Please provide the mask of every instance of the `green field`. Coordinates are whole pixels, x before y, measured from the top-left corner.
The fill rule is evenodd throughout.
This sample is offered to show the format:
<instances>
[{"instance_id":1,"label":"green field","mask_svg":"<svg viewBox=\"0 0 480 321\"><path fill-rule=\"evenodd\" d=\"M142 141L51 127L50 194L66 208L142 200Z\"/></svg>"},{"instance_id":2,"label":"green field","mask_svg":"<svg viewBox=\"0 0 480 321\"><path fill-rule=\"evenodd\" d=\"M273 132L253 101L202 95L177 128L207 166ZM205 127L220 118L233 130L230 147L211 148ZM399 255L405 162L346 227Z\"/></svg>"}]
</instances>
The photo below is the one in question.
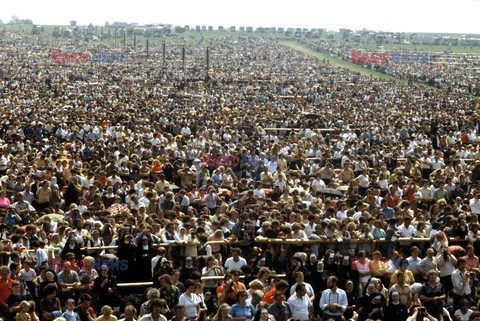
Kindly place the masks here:
<instances>
[{"instance_id":1,"label":"green field","mask_svg":"<svg viewBox=\"0 0 480 321\"><path fill-rule=\"evenodd\" d=\"M293 41L281 41L282 44L291 48L298 51L322 60L324 59L328 61L332 65L348 69L352 71L357 72L365 76L370 76L384 80L388 80L395 81L402 83L407 84L407 80L402 80L385 74L367 69L358 64L354 64L338 58L333 57L328 54L319 52L297 43Z\"/></svg>"},{"instance_id":2,"label":"green field","mask_svg":"<svg viewBox=\"0 0 480 321\"><path fill-rule=\"evenodd\" d=\"M431 53L438 52L467 53L472 54L476 54L480 55L480 46L459 46L437 45L425 45L403 44L383 44L383 49L386 51L395 50L400 51L411 52L415 51L420 52L427 52ZM358 46L375 52L377 45L373 43L369 43L367 44L363 44Z\"/></svg>"}]
</instances>

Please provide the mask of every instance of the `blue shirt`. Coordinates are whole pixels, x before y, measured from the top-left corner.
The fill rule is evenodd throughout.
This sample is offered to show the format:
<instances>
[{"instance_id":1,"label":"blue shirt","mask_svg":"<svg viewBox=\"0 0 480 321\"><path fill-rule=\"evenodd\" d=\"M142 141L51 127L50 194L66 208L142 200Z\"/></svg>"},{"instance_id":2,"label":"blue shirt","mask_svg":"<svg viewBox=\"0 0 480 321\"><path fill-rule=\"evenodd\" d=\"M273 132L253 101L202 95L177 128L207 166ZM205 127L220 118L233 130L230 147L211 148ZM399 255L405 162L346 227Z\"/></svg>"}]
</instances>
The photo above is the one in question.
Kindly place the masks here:
<instances>
[{"instance_id":1,"label":"blue shirt","mask_svg":"<svg viewBox=\"0 0 480 321\"><path fill-rule=\"evenodd\" d=\"M393 218L394 216L394 210L391 208L389 207L386 209L383 208L379 211L384 214L386 219Z\"/></svg>"},{"instance_id":2,"label":"blue shirt","mask_svg":"<svg viewBox=\"0 0 480 321\"><path fill-rule=\"evenodd\" d=\"M232 306L230 310L230 314L232 317L236 317L238 318L243 317L247 319L251 319L256 313L255 309L251 303L245 303L245 305L242 305L238 303Z\"/></svg>"}]
</instances>

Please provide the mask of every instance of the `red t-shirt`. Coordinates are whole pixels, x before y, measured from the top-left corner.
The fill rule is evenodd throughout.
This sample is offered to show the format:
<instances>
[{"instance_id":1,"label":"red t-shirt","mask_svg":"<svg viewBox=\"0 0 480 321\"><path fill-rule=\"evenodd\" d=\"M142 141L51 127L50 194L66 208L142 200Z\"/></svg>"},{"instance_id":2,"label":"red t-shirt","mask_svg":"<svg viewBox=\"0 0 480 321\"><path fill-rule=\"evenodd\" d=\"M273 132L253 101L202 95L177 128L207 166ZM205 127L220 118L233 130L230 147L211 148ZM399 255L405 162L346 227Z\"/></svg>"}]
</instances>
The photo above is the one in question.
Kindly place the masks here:
<instances>
[{"instance_id":1,"label":"red t-shirt","mask_svg":"<svg viewBox=\"0 0 480 321\"><path fill-rule=\"evenodd\" d=\"M1 278L0 283L0 302L5 303L6 305L8 296L12 293L12 289L13 279L12 279L9 277L7 277L7 283L5 283L3 278Z\"/></svg>"},{"instance_id":2,"label":"red t-shirt","mask_svg":"<svg viewBox=\"0 0 480 321\"><path fill-rule=\"evenodd\" d=\"M264 302L268 304L272 304L275 303L275 297L274 299L275 292L275 288L274 288L270 290L264 295L263 302Z\"/></svg>"}]
</instances>

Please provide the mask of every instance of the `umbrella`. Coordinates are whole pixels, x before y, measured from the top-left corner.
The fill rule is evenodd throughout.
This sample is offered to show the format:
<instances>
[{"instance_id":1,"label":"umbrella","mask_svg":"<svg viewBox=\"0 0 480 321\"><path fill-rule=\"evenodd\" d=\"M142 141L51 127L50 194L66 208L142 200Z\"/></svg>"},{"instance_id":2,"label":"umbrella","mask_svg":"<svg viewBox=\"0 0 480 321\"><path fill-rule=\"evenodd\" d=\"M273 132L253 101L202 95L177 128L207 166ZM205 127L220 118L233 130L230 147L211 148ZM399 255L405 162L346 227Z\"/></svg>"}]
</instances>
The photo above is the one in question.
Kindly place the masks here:
<instances>
[{"instance_id":1,"label":"umbrella","mask_svg":"<svg viewBox=\"0 0 480 321\"><path fill-rule=\"evenodd\" d=\"M46 214L48 215L44 215L37 220L36 222L39 224L43 223L46 217L49 217L52 221L57 222L63 222L65 218L64 215L60 214Z\"/></svg>"},{"instance_id":2,"label":"umbrella","mask_svg":"<svg viewBox=\"0 0 480 321\"><path fill-rule=\"evenodd\" d=\"M319 118L322 116L312 113L305 113L304 116L305 114L305 118L310 119L314 119Z\"/></svg>"},{"instance_id":3,"label":"umbrella","mask_svg":"<svg viewBox=\"0 0 480 321\"><path fill-rule=\"evenodd\" d=\"M344 196L342 192L336 189L332 188L319 188L318 191L324 194L326 194L336 196L342 197Z\"/></svg>"}]
</instances>

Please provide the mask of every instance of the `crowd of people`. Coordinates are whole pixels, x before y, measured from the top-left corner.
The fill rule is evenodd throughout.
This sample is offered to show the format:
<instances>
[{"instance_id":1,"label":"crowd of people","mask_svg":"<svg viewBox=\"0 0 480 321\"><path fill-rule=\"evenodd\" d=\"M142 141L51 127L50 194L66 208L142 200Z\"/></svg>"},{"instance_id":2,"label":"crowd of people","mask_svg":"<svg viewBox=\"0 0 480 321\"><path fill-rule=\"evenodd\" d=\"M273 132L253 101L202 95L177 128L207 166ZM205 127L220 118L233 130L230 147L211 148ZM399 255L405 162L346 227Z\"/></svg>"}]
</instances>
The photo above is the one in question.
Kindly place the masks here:
<instances>
[{"instance_id":1,"label":"crowd of people","mask_svg":"<svg viewBox=\"0 0 480 321\"><path fill-rule=\"evenodd\" d=\"M436 87L449 92L457 92L469 95L476 96L480 95L480 67L478 55L466 53L452 53L440 52L428 53L427 63L417 62L410 61L402 63L402 59L398 53L403 51L396 50L397 54L392 50L392 54L389 58L389 63L376 63L364 64L366 67L401 79L412 81ZM358 50L363 46L352 41L320 39L304 39L302 43L316 50L329 53L338 58L349 61L353 61L352 55L352 51ZM403 47L400 43L397 47L401 48ZM404 50L404 54L411 50Z\"/></svg>"},{"instance_id":2,"label":"crowd of people","mask_svg":"<svg viewBox=\"0 0 480 321\"><path fill-rule=\"evenodd\" d=\"M480 210L480 167L478 102L459 91L450 92L372 79L303 55L265 37L220 37L208 39L200 38L186 46L186 69L182 65L180 47L169 43L164 61L161 48L151 47L148 56L130 47L128 64L51 64L49 44L12 45L6 42L0 54L4 67L0 71L0 108L2 116L0 131L0 222L1 226L0 313L7 320L127 321L200 320L230 321L345 320L480 320L477 286L480 275L480 237L478 217ZM235 166L202 162L202 155L240 157ZM96 48L59 44L61 52L88 52ZM208 75L204 67L204 52L207 45L212 53ZM143 292L141 300L129 294ZM146 281L149 289L139 288Z\"/></svg>"}]
</instances>

